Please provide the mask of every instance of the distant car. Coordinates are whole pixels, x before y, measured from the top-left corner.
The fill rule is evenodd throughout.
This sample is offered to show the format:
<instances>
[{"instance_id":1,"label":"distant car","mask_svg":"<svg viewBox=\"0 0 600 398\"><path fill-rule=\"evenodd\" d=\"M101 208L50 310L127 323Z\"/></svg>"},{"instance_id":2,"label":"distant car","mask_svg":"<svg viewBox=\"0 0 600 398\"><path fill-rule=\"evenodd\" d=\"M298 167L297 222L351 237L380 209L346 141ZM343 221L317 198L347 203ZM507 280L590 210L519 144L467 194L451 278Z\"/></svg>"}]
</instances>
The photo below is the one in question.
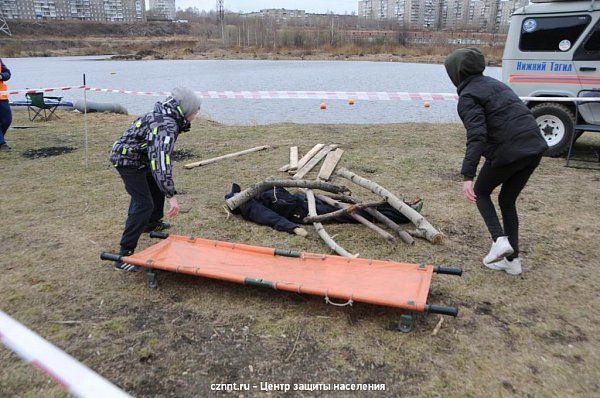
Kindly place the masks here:
<instances>
[{"instance_id":1,"label":"distant car","mask_svg":"<svg viewBox=\"0 0 600 398\"><path fill-rule=\"evenodd\" d=\"M521 97L600 97L600 1L569 1L533 0L534 3L517 10L512 16L503 57L503 80ZM567 151L573 135L577 138L585 131L600 131L600 102L579 103L578 107L572 102L548 101L532 101L527 102L537 120L541 133L549 144L548 156L560 156Z\"/></svg>"}]
</instances>

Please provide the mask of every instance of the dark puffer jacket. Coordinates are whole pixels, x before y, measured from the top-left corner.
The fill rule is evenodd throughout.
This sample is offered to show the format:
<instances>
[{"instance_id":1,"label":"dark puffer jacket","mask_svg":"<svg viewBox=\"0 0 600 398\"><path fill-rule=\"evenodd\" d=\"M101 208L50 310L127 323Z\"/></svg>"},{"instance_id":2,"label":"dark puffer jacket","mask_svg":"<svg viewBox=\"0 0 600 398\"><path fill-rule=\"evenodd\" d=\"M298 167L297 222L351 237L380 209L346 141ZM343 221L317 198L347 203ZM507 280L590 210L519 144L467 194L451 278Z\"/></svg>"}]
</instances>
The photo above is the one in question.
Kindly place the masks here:
<instances>
[{"instance_id":1,"label":"dark puffer jacket","mask_svg":"<svg viewBox=\"0 0 600 398\"><path fill-rule=\"evenodd\" d=\"M530 156L541 155L548 149L547 143L542 137L534 117L529 109L507 85L495 79L481 75L485 68L485 61L483 55L477 48L458 49L445 60L446 69L459 94L458 113L467 131L467 146L461 172L465 180L472 180L475 176L481 156L485 157L492 167L500 167Z\"/></svg>"},{"instance_id":2,"label":"dark puffer jacket","mask_svg":"<svg viewBox=\"0 0 600 398\"><path fill-rule=\"evenodd\" d=\"M172 165L171 158L175 143L179 134L190 129L190 123L185 119L183 109L173 97L169 97L163 102L156 102L154 111L137 119L113 145L110 156L110 162L116 167L144 169L149 167L158 186L168 199L176 194L172 175Z\"/></svg>"}]
</instances>

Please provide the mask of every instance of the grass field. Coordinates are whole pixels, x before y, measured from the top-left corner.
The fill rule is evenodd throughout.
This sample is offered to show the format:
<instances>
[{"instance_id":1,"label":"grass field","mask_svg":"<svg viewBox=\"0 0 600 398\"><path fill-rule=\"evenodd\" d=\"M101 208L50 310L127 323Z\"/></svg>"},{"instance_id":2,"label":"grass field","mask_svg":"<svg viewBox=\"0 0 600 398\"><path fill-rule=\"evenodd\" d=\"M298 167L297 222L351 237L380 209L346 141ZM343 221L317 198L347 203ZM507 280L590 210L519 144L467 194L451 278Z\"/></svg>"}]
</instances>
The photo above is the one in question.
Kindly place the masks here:
<instances>
[{"instance_id":1,"label":"grass field","mask_svg":"<svg viewBox=\"0 0 600 398\"><path fill-rule=\"evenodd\" d=\"M482 268L481 259L491 243L475 207L462 199L459 169L465 142L462 126L446 124L413 124L369 126L321 125L224 126L202 122L178 140L177 147L201 159L264 144L274 144L274 149L188 171L176 163L175 180L184 212L174 222L173 233L315 252L329 252L311 227L307 240L226 216L222 199L234 181L246 186L277 173L276 169L287 162L289 145L299 145L302 153L317 143L339 143L346 151L341 164L408 199L425 197L424 215L447 236L443 245L434 246L420 239L411 247L399 242L395 247L359 225L326 226L340 244L363 257L464 267L464 277L434 276L430 298L431 303L460 306L458 318L446 318L437 336L431 336L439 315L416 315L414 332L406 335L393 330L402 313L397 310L358 304L344 309L326 305L322 299L235 285L176 274L159 274L159 290L148 290L144 273L120 273L98 258L101 251L117 249L128 201L118 175L106 159L111 145L134 117L90 114L89 167L84 167L83 116L61 112L62 120L31 124L23 113L16 113L14 125L30 125L36 128L10 131L7 139L15 150L9 154L0 153L2 232L0 258L0 308L134 396L210 396L210 383L386 383L386 396L448 397L463 396L591 397L600 395L600 380L599 221L600 174L596 171L563 168L564 159L544 159L519 201L524 272L520 278ZM60 397L65 395L57 383L0 347L0 396ZM57 156L36 158L30 151L49 147L74 147L73 151ZM144 236L140 249L153 243ZM360 396L365 393L345 393L338 396ZM582 137L583 142L593 143L594 137ZM352 190L369 199L362 189Z\"/></svg>"}]
</instances>

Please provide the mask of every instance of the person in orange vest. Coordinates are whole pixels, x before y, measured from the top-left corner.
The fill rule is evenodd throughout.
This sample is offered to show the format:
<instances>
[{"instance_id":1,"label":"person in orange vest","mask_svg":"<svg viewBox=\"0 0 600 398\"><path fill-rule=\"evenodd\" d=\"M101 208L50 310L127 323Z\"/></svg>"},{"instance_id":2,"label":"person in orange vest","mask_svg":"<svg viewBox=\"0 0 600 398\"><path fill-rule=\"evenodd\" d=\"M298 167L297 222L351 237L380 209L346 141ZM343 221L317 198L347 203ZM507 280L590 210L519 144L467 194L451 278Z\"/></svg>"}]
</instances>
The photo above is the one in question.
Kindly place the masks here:
<instances>
[{"instance_id":1,"label":"person in orange vest","mask_svg":"<svg viewBox=\"0 0 600 398\"><path fill-rule=\"evenodd\" d=\"M8 99L8 88L5 83L5 81L9 80L11 76L11 72L0 59L0 151L11 151L10 146L5 141L5 135L12 122L12 115Z\"/></svg>"}]
</instances>

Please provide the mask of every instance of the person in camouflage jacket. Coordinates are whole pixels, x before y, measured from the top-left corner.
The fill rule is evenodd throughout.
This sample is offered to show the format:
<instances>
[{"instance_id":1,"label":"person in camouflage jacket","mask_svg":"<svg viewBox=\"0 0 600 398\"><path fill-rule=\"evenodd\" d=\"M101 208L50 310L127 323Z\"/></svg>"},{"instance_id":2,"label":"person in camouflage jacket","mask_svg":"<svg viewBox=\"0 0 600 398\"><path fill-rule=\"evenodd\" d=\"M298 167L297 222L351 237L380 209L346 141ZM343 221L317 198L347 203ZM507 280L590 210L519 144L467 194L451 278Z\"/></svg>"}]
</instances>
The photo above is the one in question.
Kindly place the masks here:
<instances>
[{"instance_id":1,"label":"person in camouflage jacket","mask_svg":"<svg viewBox=\"0 0 600 398\"><path fill-rule=\"evenodd\" d=\"M169 225L163 222L165 197L169 199L170 208L166 216L175 218L179 210L172 174L172 153L179 134L190 130L190 124L194 119L200 108L200 101L193 91L186 88L179 87L174 89L170 97L156 103L153 111L137 119L113 145L109 159L124 181L125 188L131 198L127 219L120 243L120 255L129 255L133 253L143 232L166 229ZM137 270L134 266L118 262L115 267L122 270Z\"/></svg>"}]
</instances>

